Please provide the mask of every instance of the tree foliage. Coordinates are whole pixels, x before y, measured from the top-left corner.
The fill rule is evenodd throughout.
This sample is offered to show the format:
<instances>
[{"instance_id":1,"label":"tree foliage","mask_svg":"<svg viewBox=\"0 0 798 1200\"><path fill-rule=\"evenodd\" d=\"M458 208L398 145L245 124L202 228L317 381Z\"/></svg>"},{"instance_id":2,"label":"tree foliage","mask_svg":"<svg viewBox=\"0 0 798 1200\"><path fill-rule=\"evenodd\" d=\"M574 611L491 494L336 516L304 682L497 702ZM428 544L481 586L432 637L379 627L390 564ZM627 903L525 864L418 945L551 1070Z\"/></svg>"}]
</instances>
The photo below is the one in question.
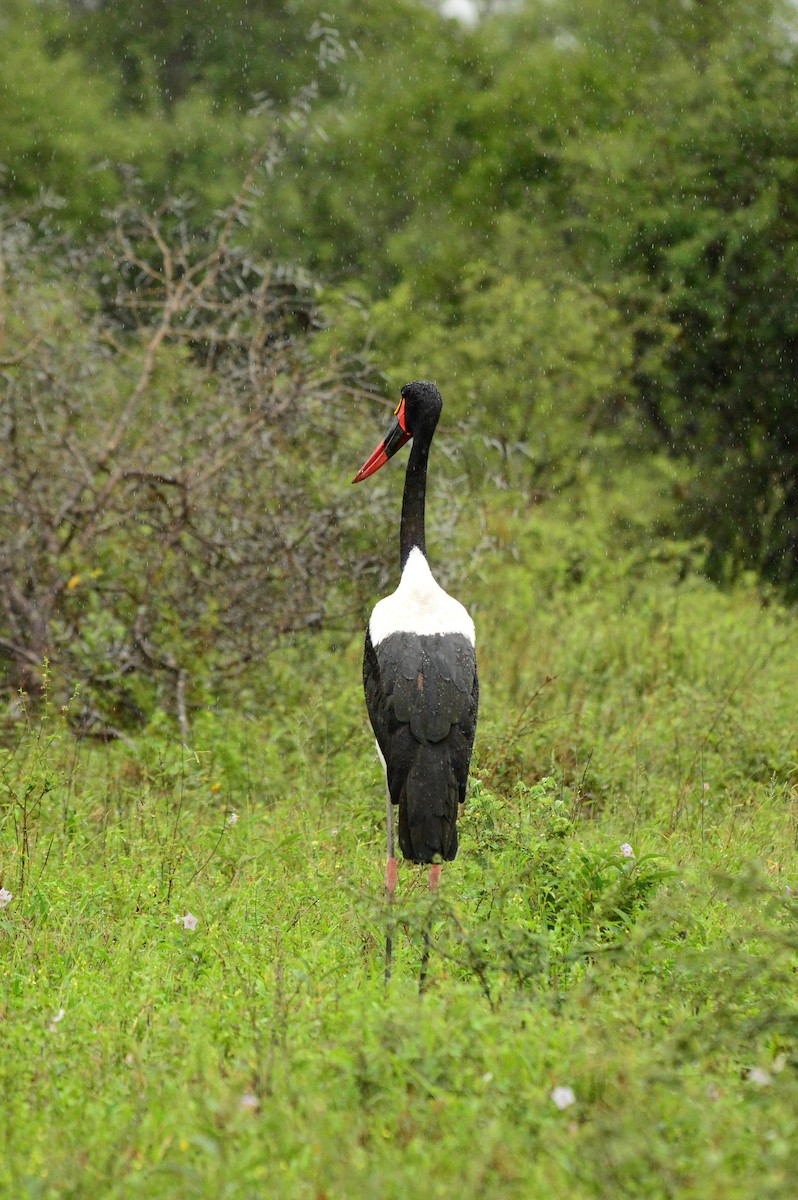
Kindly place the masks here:
<instances>
[{"instance_id":1,"label":"tree foliage","mask_svg":"<svg viewBox=\"0 0 798 1200\"><path fill-rule=\"evenodd\" d=\"M696 465L696 477L685 509L689 522L712 533L714 567L741 561L784 583L795 579L798 562L798 431L794 419L794 383L798 370L798 203L798 124L795 117L795 66L789 49L764 35L749 44L735 32L700 71L669 63L664 91L649 89L648 119L600 140L604 158L615 165L609 181L592 172L584 189L593 212L606 212L605 252L620 291L633 291L648 310L659 301L678 335L655 369L640 371L639 401L659 438L673 453L685 456Z\"/></svg>"},{"instance_id":2,"label":"tree foliage","mask_svg":"<svg viewBox=\"0 0 798 1200\"><path fill-rule=\"evenodd\" d=\"M597 0L589 4L533 5L495 14L466 53L455 38L405 86L386 87L381 102L360 107L349 140L368 156L373 176L394 181L394 203L374 206L388 218L380 253L364 255L344 233L335 243L385 295L367 316L387 361L423 359L461 383L458 394L494 436L521 435L533 451L550 440L551 391L577 450L590 430L613 430L629 445L663 449L692 466L693 478L677 512L683 529L703 534L711 547L707 567L719 577L746 565L791 588L798 577L798 477L792 395L798 362L796 260L798 237L795 12L769 0L731 4L620 6ZM374 246L375 222L359 216L363 198L351 208L353 225ZM600 420L586 423L580 396L597 398ZM519 391L535 400L519 422ZM319 151L333 181L334 148ZM424 143L413 128L416 113L427 128Z\"/></svg>"},{"instance_id":3,"label":"tree foliage","mask_svg":"<svg viewBox=\"0 0 798 1200\"><path fill-rule=\"evenodd\" d=\"M798 589L798 443L792 396L798 361L795 7L773 0L681 4L559 0L484 7L475 27L464 28L420 1L339 0L331 6L246 0L166 6L147 0L12 2L3 9L1 161L5 166L4 418L8 432L35 430L27 460L8 458L3 496L28 533L6 541L7 612L10 679L38 671L46 651L96 693L101 675L143 709L127 685L137 678L170 680L171 697L255 656L273 633L314 617L310 586L291 600L274 563L286 561L265 514L270 502L283 505L285 544L304 536L300 508L341 531L342 514L322 492L311 422L328 418L320 395L342 386L335 365L349 354L377 363L391 386L413 376L438 376L451 414L469 421L469 478L508 486L523 503L583 485L585 463L603 475L599 490L582 489L582 510L621 486L648 494L652 477L679 480L651 509L659 530L707 545L704 567L721 579L750 566L789 589ZM239 208L234 241L224 241L224 202L263 131L271 121L268 188ZM340 575L336 543L308 535L307 576ZM121 202L132 176L138 179L138 207L120 207L113 254L103 209ZM23 209L45 195L49 219L24 235ZM325 282L323 336L304 271ZM350 529L347 552L357 573L369 539ZM220 601L234 574L246 581L235 600ZM250 599L260 577L268 580L263 612ZM486 465L483 448L505 456L503 474ZM110 524L96 513L97 497L107 497ZM39 596L25 620L20 597Z\"/></svg>"}]
</instances>

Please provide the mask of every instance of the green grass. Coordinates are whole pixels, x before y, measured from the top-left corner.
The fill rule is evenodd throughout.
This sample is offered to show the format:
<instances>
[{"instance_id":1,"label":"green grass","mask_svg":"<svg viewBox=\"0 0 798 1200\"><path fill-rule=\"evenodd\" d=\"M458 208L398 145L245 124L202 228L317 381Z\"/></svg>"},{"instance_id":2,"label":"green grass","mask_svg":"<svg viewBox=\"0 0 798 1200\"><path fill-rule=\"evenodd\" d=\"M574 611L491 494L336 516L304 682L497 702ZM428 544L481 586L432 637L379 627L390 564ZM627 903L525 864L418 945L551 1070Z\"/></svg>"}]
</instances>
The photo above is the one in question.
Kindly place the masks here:
<instances>
[{"instance_id":1,"label":"green grass","mask_svg":"<svg viewBox=\"0 0 798 1200\"><path fill-rule=\"evenodd\" d=\"M791 1195L798 1165L798 1004L795 984L798 872L793 616L744 590L724 595L697 580L623 571L623 589L611 579L551 580L542 555L536 582L502 565L508 601L500 624L481 619L482 722L459 856L431 903L421 871L399 869L393 979L383 985L383 793L358 687L359 645L329 649L313 686L298 675L299 649L276 658L259 717L203 714L186 748L156 725L135 746L74 744L57 712L31 723L0 757L2 884L14 897L0 912L0 1195L12 1197L374 1197L688 1197L730 1200ZM433 944L428 991L419 996L420 941L429 921ZM491 578L472 582L476 616L491 603ZM571 1087L576 1102L560 1110L551 1099L554 1087Z\"/></svg>"}]
</instances>

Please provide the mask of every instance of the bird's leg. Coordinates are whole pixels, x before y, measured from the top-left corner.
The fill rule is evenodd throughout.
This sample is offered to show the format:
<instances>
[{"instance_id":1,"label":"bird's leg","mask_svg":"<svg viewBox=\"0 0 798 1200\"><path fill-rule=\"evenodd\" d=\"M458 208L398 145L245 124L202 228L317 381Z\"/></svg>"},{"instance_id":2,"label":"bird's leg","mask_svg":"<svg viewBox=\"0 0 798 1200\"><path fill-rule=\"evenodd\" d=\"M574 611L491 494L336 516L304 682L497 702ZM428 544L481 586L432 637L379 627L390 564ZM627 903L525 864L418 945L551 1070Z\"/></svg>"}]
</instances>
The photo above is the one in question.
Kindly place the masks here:
<instances>
[{"instance_id":1,"label":"bird's leg","mask_svg":"<svg viewBox=\"0 0 798 1200\"><path fill-rule=\"evenodd\" d=\"M419 987L420 992L425 991L427 968L430 950L429 922L423 933L423 947ZM436 894L440 880L441 870L440 864L434 863L429 866L428 886L431 897Z\"/></svg>"},{"instance_id":2,"label":"bird's leg","mask_svg":"<svg viewBox=\"0 0 798 1200\"><path fill-rule=\"evenodd\" d=\"M393 805L391 800L390 791L386 788L387 793L386 810L387 844L387 853L385 873L385 889L386 901L390 909L393 902L397 879L397 864L394 852L394 834ZM385 961L385 984L389 982L391 974L392 956L392 922L389 917L386 926Z\"/></svg>"}]
</instances>

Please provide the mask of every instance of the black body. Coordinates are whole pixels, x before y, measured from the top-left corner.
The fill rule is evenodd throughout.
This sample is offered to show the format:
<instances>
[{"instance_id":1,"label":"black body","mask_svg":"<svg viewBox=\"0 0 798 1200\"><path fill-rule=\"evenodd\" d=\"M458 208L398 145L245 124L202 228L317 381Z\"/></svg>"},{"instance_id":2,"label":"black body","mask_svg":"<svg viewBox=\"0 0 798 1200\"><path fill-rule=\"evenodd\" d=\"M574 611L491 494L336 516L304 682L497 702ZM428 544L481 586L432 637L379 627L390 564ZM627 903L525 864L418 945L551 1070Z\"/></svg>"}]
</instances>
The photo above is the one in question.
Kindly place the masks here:
<instances>
[{"instance_id":1,"label":"black body","mask_svg":"<svg viewBox=\"0 0 798 1200\"><path fill-rule=\"evenodd\" d=\"M419 864L454 860L458 844L456 826L458 805L464 801L478 708L478 681L474 649L466 637L460 634L418 635L404 632L391 635L374 647L367 632L363 666L365 697L370 720L386 766L388 787L393 804L398 805L398 834L403 857Z\"/></svg>"}]
</instances>

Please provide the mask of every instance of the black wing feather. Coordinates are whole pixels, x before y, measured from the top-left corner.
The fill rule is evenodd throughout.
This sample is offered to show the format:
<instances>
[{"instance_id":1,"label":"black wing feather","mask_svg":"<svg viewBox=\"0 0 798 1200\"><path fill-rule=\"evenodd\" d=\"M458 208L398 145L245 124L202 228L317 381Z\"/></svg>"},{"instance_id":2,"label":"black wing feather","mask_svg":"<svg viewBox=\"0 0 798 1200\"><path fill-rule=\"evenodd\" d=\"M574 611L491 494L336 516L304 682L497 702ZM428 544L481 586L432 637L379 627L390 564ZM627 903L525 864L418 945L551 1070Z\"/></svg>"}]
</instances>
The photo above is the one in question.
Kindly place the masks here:
<instances>
[{"instance_id":1,"label":"black wing feather","mask_svg":"<svg viewBox=\"0 0 798 1200\"><path fill-rule=\"evenodd\" d=\"M399 843L404 857L416 862L451 861L457 853L457 806L464 801L478 708L478 680L474 647L462 634L420 635L402 632L390 635L374 647L367 632L363 665L364 687L370 720L387 768L388 786L392 801L399 806Z\"/></svg>"}]
</instances>

